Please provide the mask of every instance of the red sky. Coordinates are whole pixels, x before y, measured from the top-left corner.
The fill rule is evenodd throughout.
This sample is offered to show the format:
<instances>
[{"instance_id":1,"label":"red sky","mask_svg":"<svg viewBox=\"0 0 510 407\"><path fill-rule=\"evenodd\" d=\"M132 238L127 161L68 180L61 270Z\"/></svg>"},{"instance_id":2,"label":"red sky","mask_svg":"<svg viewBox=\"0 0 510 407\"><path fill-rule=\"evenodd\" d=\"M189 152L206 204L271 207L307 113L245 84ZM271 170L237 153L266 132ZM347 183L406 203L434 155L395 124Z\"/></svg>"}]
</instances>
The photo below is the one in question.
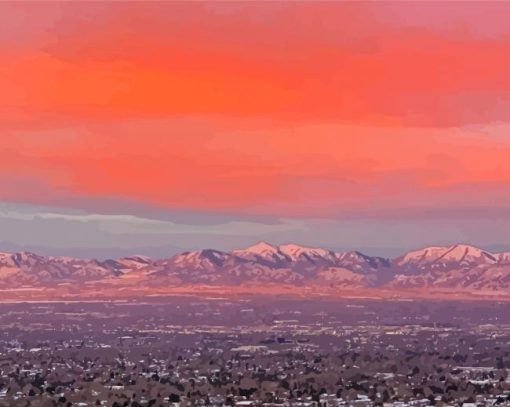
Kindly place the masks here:
<instances>
[{"instance_id":1,"label":"red sky","mask_svg":"<svg viewBox=\"0 0 510 407\"><path fill-rule=\"evenodd\" d=\"M284 3L270 2L208 3L0 2L0 199L17 203L86 206L87 198L113 198L162 208L260 215L311 217L340 217L349 212L368 217L393 213L444 211L452 214L478 210L480 216L510 202L510 25L510 3L465 2L403 3Z\"/></svg>"}]
</instances>

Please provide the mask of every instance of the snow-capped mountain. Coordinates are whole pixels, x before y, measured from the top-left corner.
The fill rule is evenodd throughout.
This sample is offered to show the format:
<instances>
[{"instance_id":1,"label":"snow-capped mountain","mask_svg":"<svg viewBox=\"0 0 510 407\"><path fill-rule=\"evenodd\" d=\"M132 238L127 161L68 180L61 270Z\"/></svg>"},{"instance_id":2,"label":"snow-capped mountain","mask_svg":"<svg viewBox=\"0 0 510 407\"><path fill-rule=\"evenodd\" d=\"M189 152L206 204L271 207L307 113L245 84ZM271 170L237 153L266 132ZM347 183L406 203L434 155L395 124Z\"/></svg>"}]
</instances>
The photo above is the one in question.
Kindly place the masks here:
<instances>
[{"instance_id":1,"label":"snow-capped mountain","mask_svg":"<svg viewBox=\"0 0 510 407\"><path fill-rule=\"evenodd\" d=\"M452 265L456 267L465 267L467 268L479 265L490 264L494 264L498 262L497 255L488 252L472 246L459 244L448 247L428 247L421 250L410 252L394 260L395 265L406 268L413 269L417 271L426 268L445 268Z\"/></svg>"},{"instance_id":2,"label":"snow-capped mountain","mask_svg":"<svg viewBox=\"0 0 510 407\"><path fill-rule=\"evenodd\" d=\"M119 261L109 260L103 262L95 260L85 260L66 257L51 257L41 256L28 252L21 252L12 254L4 253L0 254L0 284L12 286L39 284L49 284L71 282L82 282L120 276L128 268Z\"/></svg>"},{"instance_id":3,"label":"snow-capped mountain","mask_svg":"<svg viewBox=\"0 0 510 407\"><path fill-rule=\"evenodd\" d=\"M46 257L27 252L13 253L0 253L0 287L45 286L74 283L77 288L84 283L126 284L135 282L142 286L192 286L196 284L218 286L261 284L358 290L364 288L405 291L427 290L502 293L510 295L510 253L493 253L468 245L457 245L446 247L429 247L407 253L394 259L370 256L357 251L337 252L328 249L305 247L293 244L278 246L263 242L250 247L229 252L209 249L185 252L166 259L153 259L142 256L132 256L119 259L102 261L77 259L68 257Z\"/></svg>"},{"instance_id":4,"label":"snow-capped mountain","mask_svg":"<svg viewBox=\"0 0 510 407\"><path fill-rule=\"evenodd\" d=\"M350 285L357 287L374 285L377 279L378 266L389 268L389 263L382 260L367 261L367 257L360 257L356 260L328 250L291 245L274 246L264 242L260 242L254 246L230 252L224 252L213 250L204 250L183 253L157 263L155 275L160 277L171 276L187 283L237 284L250 283L270 283L300 285L310 284L317 285L329 284Z\"/></svg>"},{"instance_id":5,"label":"snow-capped mountain","mask_svg":"<svg viewBox=\"0 0 510 407\"><path fill-rule=\"evenodd\" d=\"M508 262L508 258L505 253L499 254L494 254L476 247L458 244L448 247L428 247L421 250L410 252L398 258L393 260L393 268L396 274L388 284L389 288L408 289L433 288L466 291L482 290L486 289L504 291L510 289L510 267L504 267Z\"/></svg>"},{"instance_id":6,"label":"snow-capped mountain","mask_svg":"<svg viewBox=\"0 0 510 407\"><path fill-rule=\"evenodd\" d=\"M278 266L285 267L292 259L284 253L276 246L271 245L265 242L261 242L245 249L235 250L232 253L234 256L251 261L257 262L271 266Z\"/></svg>"}]
</instances>

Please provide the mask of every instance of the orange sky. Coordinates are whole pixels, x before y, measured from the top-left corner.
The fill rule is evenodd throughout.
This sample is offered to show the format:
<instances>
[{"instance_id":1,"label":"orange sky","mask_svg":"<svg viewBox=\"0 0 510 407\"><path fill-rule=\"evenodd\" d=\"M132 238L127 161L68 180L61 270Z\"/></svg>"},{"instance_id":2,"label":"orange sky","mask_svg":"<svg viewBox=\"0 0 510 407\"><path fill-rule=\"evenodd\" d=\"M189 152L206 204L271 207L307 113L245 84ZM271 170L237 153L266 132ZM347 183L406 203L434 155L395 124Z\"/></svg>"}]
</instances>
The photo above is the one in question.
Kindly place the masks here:
<instances>
[{"instance_id":1,"label":"orange sky","mask_svg":"<svg viewBox=\"0 0 510 407\"><path fill-rule=\"evenodd\" d=\"M510 200L510 29L506 20L510 10L510 3L278 3L274 2L216 3L104 3L4 3L0 3L0 198L5 201L66 206L70 204L86 209L86 198L112 198L170 209L307 217L341 217L347 213L360 213L366 217L402 211L491 209L507 207Z\"/></svg>"}]
</instances>

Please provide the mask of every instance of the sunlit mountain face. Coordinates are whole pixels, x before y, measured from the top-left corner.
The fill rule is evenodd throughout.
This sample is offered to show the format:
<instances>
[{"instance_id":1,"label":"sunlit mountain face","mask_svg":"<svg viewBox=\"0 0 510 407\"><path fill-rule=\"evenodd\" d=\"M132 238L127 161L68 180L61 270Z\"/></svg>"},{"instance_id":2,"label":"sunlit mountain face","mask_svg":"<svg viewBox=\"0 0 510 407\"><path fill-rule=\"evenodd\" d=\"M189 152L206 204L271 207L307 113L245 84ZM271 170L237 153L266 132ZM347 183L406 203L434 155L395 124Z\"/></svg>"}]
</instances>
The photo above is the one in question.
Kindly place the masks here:
<instances>
[{"instance_id":1,"label":"sunlit mountain face","mask_svg":"<svg viewBox=\"0 0 510 407\"><path fill-rule=\"evenodd\" d=\"M80 284L73 289L79 298L88 295L90 287L108 285L110 295L114 298L128 286L135 284L138 289L131 294L135 298L155 287L171 291L183 286L192 291L204 286L221 290L230 287L236 287L242 291L253 289L253 293L259 292L261 286L272 286L277 290L284 287L295 293L305 290L314 290L320 293L348 296L354 292L360 295L368 291L376 295L404 297L458 294L481 296L495 295L499 298L510 298L510 264L507 253L491 253L475 247L466 245L456 245L449 247L431 247L407 253L394 259L369 256L357 251L339 252L318 248L310 248L292 244L277 246L262 242L248 248L227 252L209 249L182 253L168 258L158 259L136 256L104 261L79 259L66 257L45 257L26 252L1 255L0 287L5 288L29 288L44 287L53 289L70 284ZM81 291L80 286L88 288Z\"/></svg>"}]
</instances>

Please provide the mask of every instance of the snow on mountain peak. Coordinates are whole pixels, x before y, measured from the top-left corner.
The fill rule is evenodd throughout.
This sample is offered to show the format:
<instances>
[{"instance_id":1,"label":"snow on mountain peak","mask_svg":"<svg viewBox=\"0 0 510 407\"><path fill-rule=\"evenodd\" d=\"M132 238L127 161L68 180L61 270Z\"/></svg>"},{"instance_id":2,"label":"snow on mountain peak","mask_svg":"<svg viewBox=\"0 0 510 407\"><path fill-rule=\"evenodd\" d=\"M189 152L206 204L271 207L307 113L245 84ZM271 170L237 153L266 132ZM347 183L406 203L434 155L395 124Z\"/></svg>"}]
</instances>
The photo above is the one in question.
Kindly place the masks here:
<instances>
[{"instance_id":1,"label":"snow on mountain peak","mask_svg":"<svg viewBox=\"0 0 510 407\"><path fill-rule=\"evenodd\" d=\"M435 264L456 263L461 264L459 265L478 263L495 263L497 260L495 256L491 253L476 247L464 244L458 244L450 246L433 246L415 251L409 252L396 260L396 264L401 266L406 265L425 265L435 263Z\"/></svg>"},{"instance_id":2,"label":"snow on mountain peak","mask_svg":"<svg viewBox=\"0 0 510 407\"><path fill-rule=\"evenodd\" d=\"M271 254L278 252L278 248L266 242L262 241L245 249L237 250L233 252L243 252L261 255L272 253Z\"/></svg>"},{"instance_id":3,"label":"snow on mountain peak","mask_svg":"<svg viewBox=\"0 0 510 407\"><path fill-rule=\"evenodd\" d=\"M331 252L325 249L317 248L313 248L305 247L293 244L287 244L279 246L279 250L284 254L294 259L295 259L303 255L313 257L329 257L331 254Z\"/></svg>"},{"instance_id":4,"label":"snow on mountain peak","mask_svg":"<svg viewBox=\"0 0 510 407\"><path fill-rule=\"evenodd\" d=\"M463 244L457 244L449 247L446 253L441 257L452 261L458 261L458 262L475 260L480 259L486 261L493 262L497 261L494 255L481 249L476 247Z\"/></svg>"},{"instance_id":5,"label":"snow on mountain peak","mask_svg":"<svg viewBox=\"0 0 510 407\"><path fill-rule=\"evenodd\" d=\"M403 263L414 262L412 263L427 261L431 261L436 259L442 255L446 249L446 247L436 246L431 246L425 248L409 252L404 255L399 259L399 263Z\"/></svg>"},{"instance_id":6,"label":"snow on mountain peak","mask_svg":"<svg viewBox=\"0 0 510 407\"><path fill-rule=\"evenodd\" d=\"M263 241L247 248L232 251L232 254L237 257L252 261L261 261L265 262L274 266L282 266L288 262L289 258L280 251L279 248Z\"/></svg>"}]
</instances>

